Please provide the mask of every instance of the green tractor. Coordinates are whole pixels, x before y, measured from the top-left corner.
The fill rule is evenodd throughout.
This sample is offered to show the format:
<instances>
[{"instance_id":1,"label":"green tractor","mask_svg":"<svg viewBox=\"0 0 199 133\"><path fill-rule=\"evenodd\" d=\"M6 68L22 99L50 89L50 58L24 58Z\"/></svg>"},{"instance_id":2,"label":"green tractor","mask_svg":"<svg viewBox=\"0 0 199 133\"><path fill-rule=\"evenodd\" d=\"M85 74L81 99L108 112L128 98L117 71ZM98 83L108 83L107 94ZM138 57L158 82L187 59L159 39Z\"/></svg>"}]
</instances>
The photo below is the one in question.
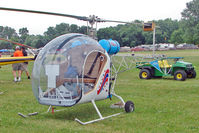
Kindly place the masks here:
<instances>
[{"instance_id":1,"label":"green tractor","mask_svg":"<svg viewBox=\"0 0 199 133\"><path fill-rule=\"evenodd\" d=\"M196 72L192 63L181 61L179 60L184 58L182 57L162 57L162 58L148 62L136 62L136 68L139 68L140 70L140 71L139 75L140 79L146 79L157 78L161 78L165 76L174 76L174 79L179 81L183 81L187 79L185 78L196 78Z\"/></svg>"}]
</instances>

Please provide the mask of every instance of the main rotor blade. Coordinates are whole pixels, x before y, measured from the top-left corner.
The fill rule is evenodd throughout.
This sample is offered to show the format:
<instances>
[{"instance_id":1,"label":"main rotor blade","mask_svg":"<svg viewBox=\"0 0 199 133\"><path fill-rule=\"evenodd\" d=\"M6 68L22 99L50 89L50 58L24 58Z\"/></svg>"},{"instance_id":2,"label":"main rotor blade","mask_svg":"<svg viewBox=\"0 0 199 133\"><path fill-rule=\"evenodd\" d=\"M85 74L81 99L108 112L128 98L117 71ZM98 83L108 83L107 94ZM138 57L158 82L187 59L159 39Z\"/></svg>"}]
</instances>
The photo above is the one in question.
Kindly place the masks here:
<instances>
[{"instance_id":1,"label":"main rotor blade","mask_svg":"<svg viewBox=\"0 0 199 133\"><path fill-rule=\"evenodd\" d=\"M52 15L66 17L74 18L85 21L89 21L88 17L83 16L79 16L66 14L57 13L49 12L40 11L30 10L21 9L9 8L0 7L0 10L13 11L19 12L34 13L41 14Z\"/></svg>"},{"instance_id":2,"label":"main rotor blade","mask_svg":"<svg viewBox=\"0 0 199 133\"><path fill-rule=\"evenodd\" d=\"M19 12L34 13L40 14L51 15L58 16L67 17L74 18L79 20L88 21L89 23L96 22L112 22L117 23L132 24L143 25L144 23L129 22L123 21L111 20L101 19L95 16L94 15L89 17L83 16L79 16L67 14L58 13L48 12L40 11L32 10L18 9L14 8L10 8L0 7L0 10L11 11Z\"/></svg>"},{"instance_id":3,"label":"main rotor blade","mask_svg":"<svg viewBox=\"0 0 199 133\"><path fill-rule=\"evenodd\" d=\"M97 22L112 22L119 23L132 24L131 22L120 21L112 20L99 19L97 19Z\"/></svg>"},{"instance_id":4,"label":"main rotor blade","mask_svg":"<svg viewBox=\"0 0 199 133\"><path fill-rule=\"evenodd\" d=\"M147 26L151 26L150 23L146 23L140 22L141 23L137 22L130 22L122 21L108 20L97 18L97 20L95 21L100 22L112 22L119 23L132 24L140 25L144 26L142 25ZM157 27L157 26L156 25L156 27Z\"/></svg>"},{"instance_id":5,"label":"main rotor blade","mask_svg":"<svg viewBox=\"0 0 199 133\"><path fill-rule=\"evenodd\" d=\"M109 22L121 23L130 24L143 25L143 23L133 22L120 21L110 20L98 19L97 22ZM98 20L99 20L100 21L98 21Z\"/></svg>"}]
</instances>

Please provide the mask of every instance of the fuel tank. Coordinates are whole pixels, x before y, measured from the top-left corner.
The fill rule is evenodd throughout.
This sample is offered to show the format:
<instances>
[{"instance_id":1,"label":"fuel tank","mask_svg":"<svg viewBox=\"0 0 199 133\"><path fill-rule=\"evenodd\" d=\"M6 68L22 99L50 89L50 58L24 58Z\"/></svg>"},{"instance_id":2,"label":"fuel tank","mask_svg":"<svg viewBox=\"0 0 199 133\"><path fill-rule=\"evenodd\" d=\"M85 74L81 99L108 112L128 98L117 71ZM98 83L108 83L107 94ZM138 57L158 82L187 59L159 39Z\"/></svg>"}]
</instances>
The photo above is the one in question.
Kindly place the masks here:
<instances>
[{"instance_id":1,"label":"fuel tank","mask_svg":"<svg viewBox=\"0 0 199 133\"><path fill-rule=\"evenodd\" d=\"M108 39L110 40L103 39L99 41L99 44L106 50L109 55L112 55L118 53L120 49L120 45L116 40Z\"/></svg>"}]
</instances>

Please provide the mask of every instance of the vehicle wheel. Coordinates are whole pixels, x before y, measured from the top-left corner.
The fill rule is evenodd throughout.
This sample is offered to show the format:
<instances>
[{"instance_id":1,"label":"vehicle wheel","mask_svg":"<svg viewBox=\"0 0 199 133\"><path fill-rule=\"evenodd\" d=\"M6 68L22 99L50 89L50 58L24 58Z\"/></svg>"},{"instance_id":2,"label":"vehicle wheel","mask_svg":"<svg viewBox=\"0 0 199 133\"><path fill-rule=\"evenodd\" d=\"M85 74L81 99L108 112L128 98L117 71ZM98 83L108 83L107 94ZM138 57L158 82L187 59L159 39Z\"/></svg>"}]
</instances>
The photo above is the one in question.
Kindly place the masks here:
<instances>
[{"instance_id":1,"label":"vehicle wheel","mask_svg":"<svg viewBox=\"0 0 199 133\"><path fill-rule=\"evenodd\" d=\"M127 113L132 112L133 112L135 108L134 107L134 103L131 101L127 101L125 104L125 110Z\"/></svg>"},{"instance_id":2,"label":"vehicle wheel","mask_svg":"<svg viewBox=\"0 0 199 133\"><path fill-rule=\"evenodd\" d=\"M187 75L188 78L196 78L196 71L194 70L189 73Z\"/></svg>"},{"instance_id":3,"label":"vehicle wheel","mask_svg":"<svg viewBox=\"0 0 199 133\"><path fill-rule=\"evenodd\" d=\"M192 78L196 78L196 72L197 71L193 70Z\"/></svg>"},{"instance_id":4,"label":"vehicle wheel","mask_svg":"<svg viewBox=\"0 0 199 133\"><path fill-rule=\"evenodd\" d=\"M147 69L142 69L139 74L140 79L150 79L151 78L151 74L149 70Z\"/></svg>"},{"instance_id":5,"label":"vehicle wheel","mask_svg":"<svg viewBox=\"0 0 199 133\"><path fill-rule=\"evenodd\" d=\"M174 79L179 81L183 81L186 80L187 76L187 73L183 70L177 70L174 74Z\"/></svg>"}]
</instances>

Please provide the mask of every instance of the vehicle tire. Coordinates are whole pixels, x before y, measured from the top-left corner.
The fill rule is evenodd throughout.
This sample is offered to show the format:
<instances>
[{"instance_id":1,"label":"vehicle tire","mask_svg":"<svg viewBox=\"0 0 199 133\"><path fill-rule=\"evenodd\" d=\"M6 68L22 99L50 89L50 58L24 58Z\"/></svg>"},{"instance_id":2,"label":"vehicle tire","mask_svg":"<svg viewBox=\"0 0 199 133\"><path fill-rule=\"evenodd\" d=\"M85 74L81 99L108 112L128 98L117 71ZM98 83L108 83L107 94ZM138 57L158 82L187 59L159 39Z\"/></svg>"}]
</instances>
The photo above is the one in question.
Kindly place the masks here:
<instances>
[{"instance_id":1,"label":"vehicle tire","mask_svg":"<svg viewBox=\"0 0 199 133\"><path fill-rule=\"evenodd\" d=\"M190 78L196 78L196 72L197 71L193 70L191 72L187 74L187 77Z\"/></svg>"},{"instance_id":2,"label":"vehicle tire","mask_svg":"<svg viewBox=\"0 0 199 133\"><path fill-rule=\"evenodd\" d=\"M196 78L196 72L197 71L193 70L192 78Z\"/></svg>"},{"instance_id":3,"label":"vehicle tire","mask_svg":"<svg viewBox=\"0 0 199 133\"><path fill-rule=\"evenodd\" d=\"M142 69L139 74L140 79L150 79L151 78L151 74L149 70L147 69Z\"/></svg>"},{"instance_id":4,"label":"vehicle tire","mask_svg":"<svg viewBox=\"0 0 199 133\"><path fill-rule=\"evenodd\" d=\"M127 101L125 104L125 110L127 113L132 112L135 110L134 105L135 104L131 101Z\"/></svg>"},{"instance_id":5,"label":"vehicle tire","mask_svg":"<svg viewBox=\"0 0 199 133\"><path fill-rule=\"evenodd\" d=\"M174 79L179 81L183 81L186 80L187 76L187 73L183 70L177 70L174 74Z\"/></svg>"}]
</instances>

